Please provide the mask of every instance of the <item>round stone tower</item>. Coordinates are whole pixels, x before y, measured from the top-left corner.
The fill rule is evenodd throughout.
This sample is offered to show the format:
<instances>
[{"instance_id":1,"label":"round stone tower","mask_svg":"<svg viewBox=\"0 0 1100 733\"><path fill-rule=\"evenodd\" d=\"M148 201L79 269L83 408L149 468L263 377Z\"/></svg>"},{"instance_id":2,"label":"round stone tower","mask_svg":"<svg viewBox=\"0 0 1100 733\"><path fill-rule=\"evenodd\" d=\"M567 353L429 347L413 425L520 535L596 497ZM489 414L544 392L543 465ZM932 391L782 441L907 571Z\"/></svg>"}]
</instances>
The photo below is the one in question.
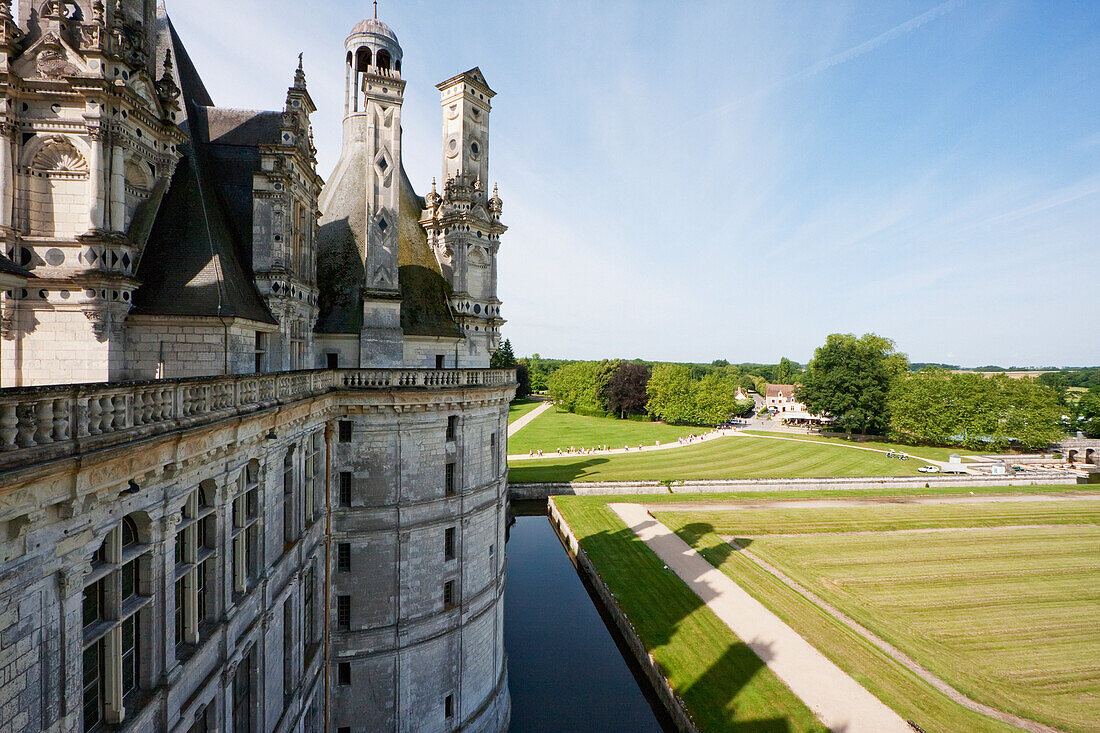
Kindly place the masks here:
<instances>
[{"instance_id":1,"label":"round stone tower","mask_svg":"<svg viewBox=\"0 0 1100 733\"><path fill-rule=\"evenodd\" d=\"M358 367L347 372L351 384L386 378L393 386L382 394L351 394L339 405L338 431L332 448L330 584L329 731L507 731L510 715L503 628L507 413L515 385L477 386L454 370L404 370L398 259L402 199L401 107L405 82L401 77L402 50L393 31L375 18L358 23L347 38L344 137L341 156L320 197L322 252L327 237L355 244L347 270L361 270ZM406 386L419 379L443 388L426 390Z\"/></svg>"}]
</instances>

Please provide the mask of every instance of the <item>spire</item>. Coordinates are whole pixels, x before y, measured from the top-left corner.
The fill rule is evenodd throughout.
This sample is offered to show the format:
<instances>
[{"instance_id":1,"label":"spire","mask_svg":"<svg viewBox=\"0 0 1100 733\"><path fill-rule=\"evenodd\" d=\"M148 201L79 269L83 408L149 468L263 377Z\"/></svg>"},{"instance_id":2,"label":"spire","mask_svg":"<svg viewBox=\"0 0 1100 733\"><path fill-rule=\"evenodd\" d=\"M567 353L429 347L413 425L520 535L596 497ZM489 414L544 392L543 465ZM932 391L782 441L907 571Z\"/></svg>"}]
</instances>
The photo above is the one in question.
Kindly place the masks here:
<instances>
[{"instance_id":1,"label":"spire","mask_svg":"<svg viewBox=\"0 0 1100 733\"><path fill-rule=\"evenodd\" d=\"M498 185L494 182L493 194L489 201L489 206L490 212L496 216L500 215L502 211L502 202L499 196L498 189Z\"/></svg>"},{"instance_id":2,"label":"spire","mask_svg":"<svg viewBox=\"0 0 1100 733\"><path fill-rule=\"evenodd\" d=\"M175 82L173 72L174 66L170 47L165 53L162 76L154 85L160 98L167 109L178 109L179 104L175 101L179 98L181 91Z\"/></svg>"},{"instance_id":3,"label":"spire","mask_svg":"<svg viewBox=\"0 0 1100 733\"><path fill-rule=\"evenodd\" d=\"M299 61L295 76L293 88L302 90L306 89L306 79L303 67L303 58L304 54L300 52L298 59Z\"/></svg>"}]
</instances>

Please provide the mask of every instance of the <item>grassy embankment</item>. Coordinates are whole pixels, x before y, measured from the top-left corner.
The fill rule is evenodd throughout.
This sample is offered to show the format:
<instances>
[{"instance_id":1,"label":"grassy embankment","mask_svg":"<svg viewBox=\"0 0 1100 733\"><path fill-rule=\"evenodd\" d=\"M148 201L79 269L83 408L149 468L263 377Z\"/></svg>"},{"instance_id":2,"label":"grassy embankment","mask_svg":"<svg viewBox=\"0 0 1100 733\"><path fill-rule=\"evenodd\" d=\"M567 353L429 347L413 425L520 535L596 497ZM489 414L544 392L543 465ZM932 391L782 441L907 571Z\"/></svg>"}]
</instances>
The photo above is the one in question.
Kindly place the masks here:
<instances>
[{"instance_id":1,"label":"grassy embankment","mask_svg":"<svg viewBox=\"0 0 1100 733\"><path fill-rule=\"evenodd\" d=\"M509 454L518 455L527 454L532 450L542 450L548 453L554 452L559 448L566 450L572 446L578 449L591 448L602 445L620 449L627 445L635 449L639 444L652 445L658 440L664 443L671 443L684 436L708 432L709 428L686 426L674 426L663 423L631 421L612 418L583 416L562 411L555 407L545 412L509 439Z\"/></svg>"},{"instance_id":2,"label":"grassy embankment","mask_svg":"<svg viewBox=\"0 0 1100 733\"><path fill-rule=\"evenodd\" d=\"M943 695L811 601L797 593L720 538L719 534L751 539L749 549L908 654L969 696L1011 712L1072 730L1088 730L1087 720L1099 719L1100 639L1094 623L1100 588L1100 499L1094 491L1081 503L1005 503L978 505L893 505L853 508L728 510L728 504L791 494L759 493L687 499L682 496L635 497L648 504L700 502L700 512L653 510L657 517L896 711L930 730L1007 731L1005 725L963 708ZM715 662L704 655L713 644L740 647L730 632L686 625L661 599L689 592L681 583L669 588L669 573L605 505L628 497L563 497L556 500L593 560L679 691L693 690L692 710L701 705L714 730L740 730L737 696L756 699L756 677L730 676L728 685L706 674ZM959 489L943 488L899 491L800 493L798 498L886 495L1004 494L1005 488ZM915 535L897 529L984 527ZM726 511L706 511L701 507L720 499ZM1039 486L1011 490L1032 495L1045 490Z\"/></svg>"},{"instance_id":3,"label":"grassy embankment","mask_svg":"<svg viewBox=\"0 0 1100 733\"><path fill-rule=\"evenodd\" d=\"M900 476L918 475L919 461L901 461L877 452L858 450L846 446L822 445L799 441L788 441L749 436L723 438L671 450L646 453L607 455L594 455L512 461L509 468L509 480L515 483L534 482L723 479L753 478ZM516 453L515 442L543 419L543 415L514 436L510 442L509 452Z\"/></svg>"},{"instance_id":4,"label":"grassy embankment","mask_svg":"<svg viewBox=\"0 0 1100 733\"><path fill-rule=\"evenodd\" d=\"M561 499L568 522L642 640L689 709L700 731L826 731L804 704L760 662L759 658L728 629L676 576L664 569L662 562L601 502L572 502L576 497Z\"/></svg>"}]
</instances>

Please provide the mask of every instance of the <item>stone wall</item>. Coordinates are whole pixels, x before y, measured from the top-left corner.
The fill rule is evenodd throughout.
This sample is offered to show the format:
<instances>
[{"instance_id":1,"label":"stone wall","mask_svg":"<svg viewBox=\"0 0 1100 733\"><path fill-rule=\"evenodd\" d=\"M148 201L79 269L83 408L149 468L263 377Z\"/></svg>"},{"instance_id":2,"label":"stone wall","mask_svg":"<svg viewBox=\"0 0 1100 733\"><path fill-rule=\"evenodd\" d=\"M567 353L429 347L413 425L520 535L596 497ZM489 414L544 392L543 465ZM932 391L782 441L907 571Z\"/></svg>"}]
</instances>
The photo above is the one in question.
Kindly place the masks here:
<instances>
[{"instance_id":1,"label":"stone wall","mask_svg":"<svg viewBox=\"0 0 1100 733\"><path fill-rule=\"evenodd\" d=\"M624 481L509 484L510 498L514 500L540 500L559 495L687 494L766 491L799 491L885 489L912 489L926 487L963 487L1076 485L1079 481L1073 476L1043 476L1023 478L1011 476L939 476L932 474L923 476L883 478L803 478L676 481L669 484L656 481Z\"/></svg>"},{"instance_id":2,"label":"stone wall","mask_svg":"<svg viewBox=\"0 0 1100 733\"><path fill-rule=\"evenodd\" d=\"M274 327L232 320L224 324L216 319L191 318L170 322L163 319L144 318L134 320L126 330L126 379L184 378L227 374L249 374L255 372L255 335L258 328L265 331Z\"/></svg>"},{"instance_id":3,"label":"stone wall","mask_svg":"<svg viewBox=\"0 0 1100 733\"><path fill-rule=\"evenodd\" d=\"M350 556L350 568L334 572L330 603L337 608L341 595L349 600L350 624L332 631L333 663L350 665L350 683L332 687L332 725L362 726L366 730L506 730L509 710L503 643L504 546L507 497L502 451L491 448L507 431L507 401L498 392L473 390L429 400L409 395L399 409L340 397L338 411L345 415L344 440L333 445L333 480L348 482L346 506L339 495L332 514L332 543Z\"/></svg>"},{"instance_id":4,"label":"stone wall","mask_svg":"<svg viewBox=\"0 0 1100 733\"><path fill-rule=\"evenodd\" d=\"M132 613L140 629L136 691L122 699L125 723L141 731L187 730L202 715L214 729L233 730L235 682L244 681L254 731L319 731L326 711L325 684L333 729L342 716L353 729L506 731L510 712L502 628L506 493L502 443L494 464L491 434L505 435L512 372L449 372L449 386L435 373L373 370L361 372L317 372L0 392L0 465L9 467L0 480L0 732L31 730L82 730L85 649L113 650L122 615ZM110 539L131 521L138 541L123 551L121 563L137 556L137 594L120 606L102 605L102 619L88 622L87 601L122 570L109 562ZM201 562L206 594L194 613L194 638L177 636L177 620L190 625L193 612L175 601ZM358 472L352 508L341 507L340 469ZM338 632L338 594L354 597L350 629ZM350 571L338 570L335 546L342 538L353 543ZM453 496L447 496L444 466L449 459L461 463ZM107 417L88 418L87 401L119 408ZM353 663L350 690L340 686L340 660ZM204 548L188 550L188 539L201 525ZM442 587L454 581L452 604L444 609ZM446 535L452 527L454 560L446 560ZM454 440L445 440L451 416L460 423ZM340 442L342 422L354 424L350 441ZM118 712L108 694L102 710ZM445 717L447 695L452 696L452 718Z\"/></svg>"}]
</instances>

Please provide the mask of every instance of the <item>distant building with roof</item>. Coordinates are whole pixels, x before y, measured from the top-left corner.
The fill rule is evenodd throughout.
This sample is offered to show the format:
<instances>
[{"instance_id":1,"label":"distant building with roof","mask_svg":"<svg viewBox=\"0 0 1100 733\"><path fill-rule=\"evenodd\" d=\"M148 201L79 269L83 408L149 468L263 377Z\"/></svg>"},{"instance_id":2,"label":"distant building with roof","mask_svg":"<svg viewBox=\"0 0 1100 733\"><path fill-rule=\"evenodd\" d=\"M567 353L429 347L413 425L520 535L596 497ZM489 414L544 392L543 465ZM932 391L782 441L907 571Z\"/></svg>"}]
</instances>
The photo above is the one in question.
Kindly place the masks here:
<instances>
[{"instance_id":1,"label":"distant building with roof","mask_svg":"<svg viewBox=\"0 0 1100 733\"><path fill-rule=\"evenodd\" d=\"M797 385L785 384L767 384L765 392L765 407L779 418L791 424L817 424L833 422L830 418L810 413L804 404L796 398Z\"/></svg>"}]
</instances>

